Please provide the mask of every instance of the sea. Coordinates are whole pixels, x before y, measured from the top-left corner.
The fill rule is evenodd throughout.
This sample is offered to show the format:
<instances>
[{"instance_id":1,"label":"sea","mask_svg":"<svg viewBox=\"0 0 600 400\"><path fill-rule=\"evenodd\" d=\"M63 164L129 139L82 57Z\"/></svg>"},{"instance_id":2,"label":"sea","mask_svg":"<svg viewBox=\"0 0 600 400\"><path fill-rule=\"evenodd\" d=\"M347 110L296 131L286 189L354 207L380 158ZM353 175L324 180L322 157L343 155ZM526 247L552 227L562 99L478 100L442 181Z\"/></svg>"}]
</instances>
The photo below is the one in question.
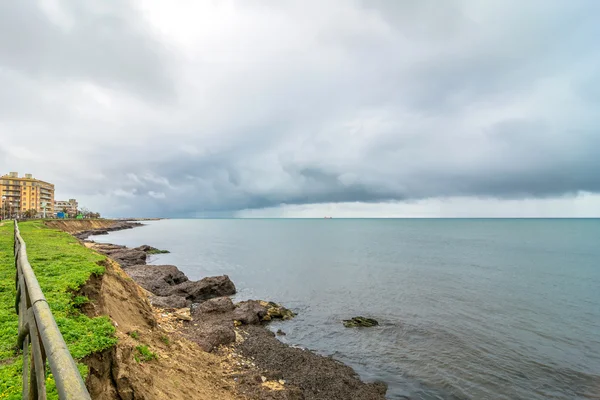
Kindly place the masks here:
<instances>
[{"instance_id":1,"label":"sea","mask_svg":"<svg viewBox=\"0 0 600 400\"><path fill-rule=\"evenodd\" d=\"M364 381L386 381L389 399L600 399L600 219L334 219L174 219L146 222L143 227L91 238L97 241L134 246L148 244L172 252L151 257L150 264L176 264L191 280L227 273L238 289L237 300L260 299L276 301L299 313L295 320L272 323L270 329L282 329L287 335L280 338L288 344L331 356L353 367ZM381 325L371 328L345 328L341 321L355 316L375 318Z\"/></svg>"}]
</instances>

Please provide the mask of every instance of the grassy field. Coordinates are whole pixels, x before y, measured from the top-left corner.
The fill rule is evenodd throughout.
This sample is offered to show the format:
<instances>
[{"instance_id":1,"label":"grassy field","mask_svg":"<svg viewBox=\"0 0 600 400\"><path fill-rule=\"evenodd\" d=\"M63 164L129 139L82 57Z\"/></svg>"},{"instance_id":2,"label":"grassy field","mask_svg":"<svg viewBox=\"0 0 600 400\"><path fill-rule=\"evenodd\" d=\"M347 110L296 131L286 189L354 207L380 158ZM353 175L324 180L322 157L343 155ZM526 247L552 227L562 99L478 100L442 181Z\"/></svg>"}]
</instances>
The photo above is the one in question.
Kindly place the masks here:
<instances>
[{"instance_id":1,"label":"grassy field","mask_svg":"<svg viewBox=\"0 0 600 400\"><path fill-rule=\"evenodd\" d=\"M78 360L90 354L113 346L116 342L114 335L115 330L108 317L90 318L79 312L78 306L87 301L84 297L74 295L75 291L87 281L91 274L103 274L104 268L97 263L105 258L80 245L76 239L66 233L45 227L41 221L30 221L19 224L21 234L27 245L28 257L62 334L74 358ZM22 363L20 355L16 349L18 318L14 310L15 292L15 271L13 255L13 226L10 221L0 227L0 400L11 399L20 400ZM48 399L57 399L52 376L48 373L47 384L50 390ZM87 369L84 364L79 364L80 372L85 376Z\"/></svg>"}]
</instances>

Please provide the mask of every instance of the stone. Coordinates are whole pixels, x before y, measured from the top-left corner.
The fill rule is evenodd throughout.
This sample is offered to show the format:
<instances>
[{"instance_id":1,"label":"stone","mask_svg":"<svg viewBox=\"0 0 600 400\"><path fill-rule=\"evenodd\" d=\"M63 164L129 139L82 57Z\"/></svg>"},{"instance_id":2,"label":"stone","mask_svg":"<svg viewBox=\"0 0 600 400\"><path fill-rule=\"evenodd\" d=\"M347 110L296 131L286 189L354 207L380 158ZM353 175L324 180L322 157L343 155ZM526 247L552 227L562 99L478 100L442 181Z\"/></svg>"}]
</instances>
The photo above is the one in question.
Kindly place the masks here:
<instances>
[{"instance_id":1,"label":"stone","mask_svg":"<svg viewBox=\"0 0 600 400\"><path fill-rule=\"evenodd\" d=\"M134 248L134 250L142 251L148 254L162 254L171 253L167 250L161 250L151 246L147 245L143 245L138 247Z\"/></svg>"},{"instance_id":2,"label":"stone","mask_svg":"<svg viewBox=\"0 0 600 400\"><path fill-rule=\"evenodd\" d=\"M107 244L102 244L96 243L93 247L95 250L103 254L109 255L115 252L122 251L126 249L127 249L126 246L121 245Z\"/></svg>"},{"instance_id":3,"label":"stone","mask_svg":"<svg viewBox=\"0 0 600 400\"><path fill-rule=\"evenodd\" d=\"M192 303L183 297L174 295L169 296L152 296L148 298L150 302L154 307L166 309L180 309L188 306Z\"/></svg>"},{"instance_id":4,"label":"stone","mask_svg":"<svg viewBox=\"0 0 600 400\"><path fill-rule=\"evenodd\" d=\"M184 297L194 303L201 302L212 298L226 296L236 294L236 287L226 274L221 276L208 277L198 281L187 281L169 288L163 295L172 295L172 294Z\"/></svg>"},{"instance_id":5,"label":"stone","mask_svg":"<svg viewBox=\"0 0 600 400\"><path fill-rule=\"evenodd\" d=\"M226 345L235 342L236 337L232 323L228 324L230 325L222 324L204 327L192 340L198 344L205 352L210 352L220 345Z\"/></svg>"},{"instance_id":6,"label":"stone","mask_svg":"<svg viewBox=\"0 0 600 400\"><path fill-rule=\"evenodd\" d=\"M125 271L134 281L145 289L158 296L169 296L173 294L168 291L175 286L187 282L188 280L187 276L174 265L136 265L125 268ZM177 296L185 299L185 296L177 295Z\"/></svg>"},{"instance_id":7,"label":"stone","mask_svg":"<svg viewBox=\"0 0 600 400\"><path fill-rule=\"evenodd\" d=\"M258 324L267 314L267 308L258 301L254 300L248 300L236 304L236 307L233 313L232 318L236 321L238 321L243 324L248 325Z\"/></svg>"},{"instance_id":8,"label":"stone","mask_svg":"<svg viewBox=\"0 0 600 400\"><path fill-rule=\"evenodd\" d=\"M276 332L277 335L281 336L285 336L286 334L285 332L280 329L279 328Z\"/></svg>"},{"instance_id":9,"label":"stone","mask_svg":"<svg viewBox=\"0 0 600 400\"><path fill-rule=\"evenodd\" d=\"M233 311L235 307L232 301L229 297L217 297L192 306L192 315L203 313L223 313Z\"/></svg>"},{"instance_id":10,"label":"stone","mask_svg":"<svg viewBox=\"0 0 600 400\"><path fill-rule=\"evenodd\" d=\"M379 325L378 321L374 320L376 319L367 318L361 316L353 317L354 318L347 320L343 320L343 323L345 327L371 327Z\"/></svg>"},{"instance_id":11,"label":"stone","mask_svg":"<svg viewBox=\"0 0 600 400\"><path fill-rule=\"evenodd\" d=\"M273 319L280 319L287 320L291 319L297 315L290 310L274 302L270 302L260 301L260 304L265 307L266 307L267 311L267 315L262 319L265 321L269 321Z\"/></svg>"},{"instance_id":12,"label":"stone","mask_svg":"<svg viewBox=\"0 0 600 400\"><path fill-rule=\"evenodd\" d=\"M111 258L121 265L121 267L127 267L135 265L145 264L146 262L147 254L143 251L128 249L124 249L118 251L112 252L110 255Z\"/></svg>"}]
</instances>

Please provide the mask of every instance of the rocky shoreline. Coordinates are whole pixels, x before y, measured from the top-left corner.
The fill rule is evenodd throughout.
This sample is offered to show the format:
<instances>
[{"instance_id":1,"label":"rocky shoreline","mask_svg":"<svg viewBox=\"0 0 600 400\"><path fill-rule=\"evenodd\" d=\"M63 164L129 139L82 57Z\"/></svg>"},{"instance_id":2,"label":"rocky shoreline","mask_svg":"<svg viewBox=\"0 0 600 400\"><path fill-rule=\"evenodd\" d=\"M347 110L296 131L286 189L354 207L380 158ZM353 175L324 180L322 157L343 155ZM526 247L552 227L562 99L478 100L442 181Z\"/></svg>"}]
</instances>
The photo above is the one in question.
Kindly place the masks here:
<instances>
[{"instance_id":1,"label":"rocky shoreline","mask_svg":"<svg viewBox=\"0 0 600 400\"><path fill-rule=\"evenodd\" d=\"M235 285L227 275L206 277L198 281L192 281L174 265L147 265L148 256L164 251L146 245L135 248L112 244L102 244L87 240L91 236L141 226L139 222L120 221L107 228L87 230L74 235L88 246L116 261L134 282L146 290L150 303L164 316L177 321L174 333L195 342L205 351L225 354L233 363L231 378L236 381L241 393L251 398L280 400L336 400L349 399L384 400L387 387L383 382L369 383L362 382L354 370L330 357L325 357L307 350L291 347L281 342L266 326L273 319L289 319L294 317L294 313L279 304L257 300L242 301L234 304L229 296L236 294Z\"/></svg>"}]
</instances>

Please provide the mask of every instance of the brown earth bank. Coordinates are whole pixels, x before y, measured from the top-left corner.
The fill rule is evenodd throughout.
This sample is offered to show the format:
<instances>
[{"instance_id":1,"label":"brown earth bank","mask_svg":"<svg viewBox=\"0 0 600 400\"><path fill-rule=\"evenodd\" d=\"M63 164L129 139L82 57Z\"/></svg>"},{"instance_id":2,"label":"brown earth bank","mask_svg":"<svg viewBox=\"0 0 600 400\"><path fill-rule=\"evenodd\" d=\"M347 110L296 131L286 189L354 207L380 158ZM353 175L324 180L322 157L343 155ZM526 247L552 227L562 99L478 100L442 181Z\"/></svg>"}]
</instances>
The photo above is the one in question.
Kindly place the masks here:
<instances>
[{"instance_id":1,"label":"brown earth bank","mask_svg":"<svg viewBox=\"0 0 600 400\"><path fill-rule=\"evenodd\" d=\"M158 250L147 245L132 249L123 246L85 241L86 246L108 256L105 275L92 277L80 292L92 300L82 307L87 315L108 315L115 325L119 341L115 347L84 360L91 370L86 383L93 399L250 399L297 400L385 399L386 385L382 383L363 383L352 368L332 359L283 344L264 326L274 319L288 319L294 316L293 312L275 303L251 300L234 304L228 296L236 293L235 286L227 276L207 277L199 281L191 281L174 265L146 265L146 258ZM48 221L49 226L67 231L82 239L98 232L132 228L129 222L104 220L74 220L70 221Z\"/></svg>"},{"instance_id":2,"label":"brown earth bank","mask_svg":"<svg viewBox=\"0 0 600 400\"><path fill-rule=\"evenodd\" d=\"M92 235L99 235L106 234L111 231L114 231L128 229L143 225L138 222L123 221L104 219L90 219L86 220L48 220L44 223L49 227L67 232L83 240Z\"/></svg>"}]
</instances>

